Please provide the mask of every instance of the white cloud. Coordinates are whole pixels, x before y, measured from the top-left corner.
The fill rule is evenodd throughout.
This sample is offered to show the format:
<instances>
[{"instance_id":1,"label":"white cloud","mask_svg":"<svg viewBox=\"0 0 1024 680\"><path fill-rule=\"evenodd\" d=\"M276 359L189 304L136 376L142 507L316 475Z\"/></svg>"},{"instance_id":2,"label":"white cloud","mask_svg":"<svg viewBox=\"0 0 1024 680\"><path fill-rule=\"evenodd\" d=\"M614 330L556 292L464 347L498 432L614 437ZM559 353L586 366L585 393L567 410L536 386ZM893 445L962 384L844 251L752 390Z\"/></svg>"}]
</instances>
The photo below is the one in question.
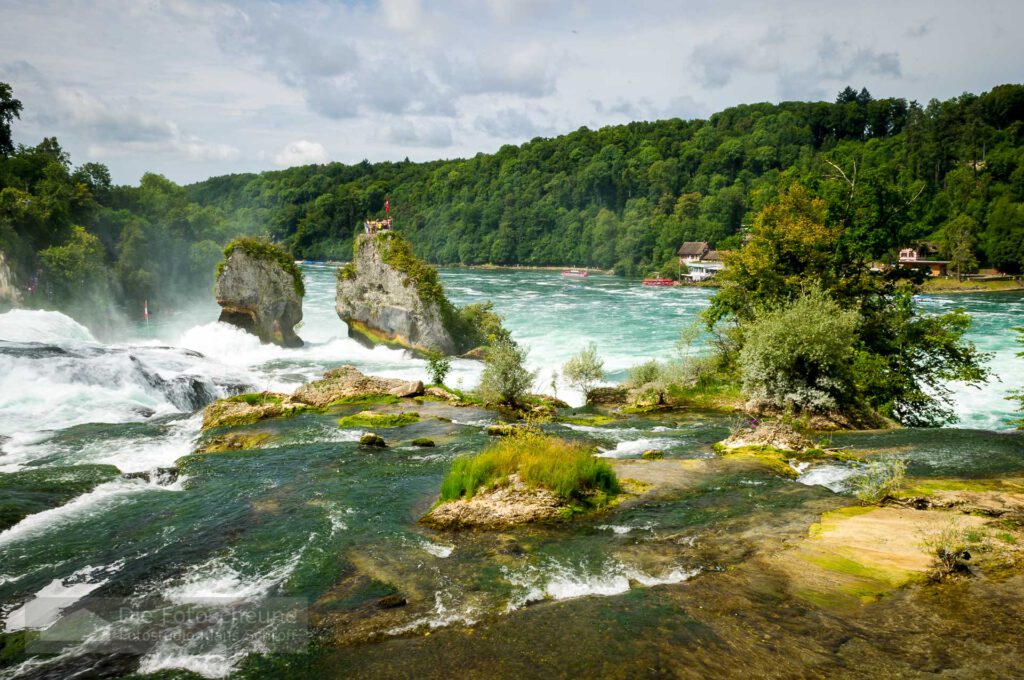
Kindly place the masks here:
<instances>
[{"instance_id":1,"label":"white cloud","mask_svg":"<svg viewBox=\"0 0 1024 680\"><path fill-rule=\"evenodd\" d=\"M381 136L382 140L394 145L441 148L451 146L453 142L452 131L450 126L442 122L436 121L417 121L407 118L402 118L384 127Z\"/></svg>"},{"instance_id":2,"label":"white cloud","mask_svg":"<svg viewBox=\"0 0 1024 680\"><path fill-rule=\"evenodd\" d=\"M274 156L274 161L278 166L287 167L314 164L323 164L328 162L328 155L322 144L305 140L297 140L288 144Z\"/></svg>"},{"instance_id":3,"label":"white cloud","mask_svg":"<svg viewBox=\"0 0 1024 680\"><path fill-rule=\"evenodd\" d=\"M738 103L813 98L831 100L843 86L866 87L876 96L898 96L925 101L1019 81L1024 45L1010 28L1024 21L1024 3L990 3L983 12L955 0L776 1L650 0L642 7L610 0L297 0L251 3L234 0L108 0L96 3L37 0L0 3L0 80L10 83L26 108L13 130L17 142L33 144L54 134L76 162L108 161L116 181L134 181L144 171L160 172L178 181L193 181L217 174L266 169L298 140L345 140L332 148L332 159L348 162L467 156L531 137L643 119L704 116ZM325 161L316 150L295 162Z\"/></svg>"}]
</instances>

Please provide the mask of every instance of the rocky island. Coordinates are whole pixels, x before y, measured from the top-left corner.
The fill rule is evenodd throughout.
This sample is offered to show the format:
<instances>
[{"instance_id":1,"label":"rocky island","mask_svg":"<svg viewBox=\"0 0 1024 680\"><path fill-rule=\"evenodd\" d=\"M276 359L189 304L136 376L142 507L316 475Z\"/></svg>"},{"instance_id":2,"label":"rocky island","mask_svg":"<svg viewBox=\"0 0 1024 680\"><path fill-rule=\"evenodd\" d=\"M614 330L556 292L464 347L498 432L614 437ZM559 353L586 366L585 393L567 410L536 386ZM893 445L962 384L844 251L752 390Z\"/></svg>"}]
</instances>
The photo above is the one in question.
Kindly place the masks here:
<instances>
[{"instance_id":1,"label":"rocky island","mask_svg":"<svg viewBox=\"0 0 1024 680\"><path fill-rule=\"evenodd\" d=\"M216 299L222 310L219 321L231 324L257 336L264 343L272 343L287 347L299 347L304 344L294 331L294 326L302 320L302 300L305 291L301 272L287 251L277 244L255 238L239 238L228 244L224 252L224 261L218 265L215 290Z\"/></svg>"},{"instance_id":2,"label":"rocky island","mask_svg":"<svg viewBox=\"0 0 1024 680\"><path fill-rule=\"evenodd\" d=\"M350 337L370 345L383 344L424 353L455 355L467 353L478 358L476 350L494 338L507 336L499 316L492 311L489 303L456 308L447 298L434 268L416 258L408 241L392 230L357 235L355 240L353 261L338 271L336 309L339 316L347 325Z\"/></svg>"}]
</instances>

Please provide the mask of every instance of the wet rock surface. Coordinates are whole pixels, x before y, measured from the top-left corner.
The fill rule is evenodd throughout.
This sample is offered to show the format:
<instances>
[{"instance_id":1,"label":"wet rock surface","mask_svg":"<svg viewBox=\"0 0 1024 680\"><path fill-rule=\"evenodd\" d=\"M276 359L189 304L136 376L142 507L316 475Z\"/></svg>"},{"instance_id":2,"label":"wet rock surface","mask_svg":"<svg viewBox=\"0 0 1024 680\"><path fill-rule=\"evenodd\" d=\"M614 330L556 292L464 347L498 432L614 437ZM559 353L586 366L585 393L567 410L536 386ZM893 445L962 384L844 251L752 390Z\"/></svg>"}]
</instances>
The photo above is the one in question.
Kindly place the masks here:
<instances>
[{"instance_id":1,"label":"wet rock surface","mask_svg":"<svg viewBox=\"0 0 1024 680\"><path fill-rule=\"evenodd\" d=\"M424 391L423 382L366 376L350 365L328 370L322 379L302 386L295 391L293 399L312 406L321 407L343 400L377 396L392 396L398 398L406 398L422 395Z\"/></svg>"},{"instance_id":2,"label":"wet rock surface","mask_svg":"<svg viewBox=\"0 0 1024 680\"><path fill-rule=\"evenodd\" d=\"M294 326L302 320L302 298L296 290L293 275L285 270L276 262L257 257L240 248L234 250L228 258L217 280L215 290L216 299L222 310L219 320L236 326L259 337L262 342L278 344L287 347L298 347L304 344L294 331Z\"/></svg>"},{"instance_id":3,"label":"wet rock surface","mask_svg":"<svg viewBox=\"0 0 1024 680\"><path fill-rule=\"evenodd\" d=\"M446 502L433 509L421 521L426 525L442 529L479 528L497 528L535 522L549 521L558 517L564 504L554 492L541 488L530 489L513 473L506 485L487 491L479 492L470 499Z\"/></svg>"},{"instance_id":4,"label":"wet rock surface","mask_svg":"<svg viewBox=\"0 0 1024 680\"><path fill-rule=\"evenodd\" d=\"M381 250L387 247L390 233L371 237L359 234L353 276L339 277L336 294L336 310L339 317L349 326L349 335L377 345L381 342L418 350L439 352L450 355L458 353L457 344L445 325L439 300L423 300L408 274L385 262Z\"/></svg>"}]
</instances>

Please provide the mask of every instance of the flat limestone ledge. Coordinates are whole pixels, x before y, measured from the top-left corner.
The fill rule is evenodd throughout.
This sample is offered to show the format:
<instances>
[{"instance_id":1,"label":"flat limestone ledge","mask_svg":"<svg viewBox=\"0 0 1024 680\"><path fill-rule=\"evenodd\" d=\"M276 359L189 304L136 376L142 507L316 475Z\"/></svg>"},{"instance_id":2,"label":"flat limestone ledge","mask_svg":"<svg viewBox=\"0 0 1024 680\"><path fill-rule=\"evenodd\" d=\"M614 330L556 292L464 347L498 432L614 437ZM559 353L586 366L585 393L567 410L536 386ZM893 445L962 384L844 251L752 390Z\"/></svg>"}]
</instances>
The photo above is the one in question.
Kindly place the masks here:
<instances>
[{"instance_id":1,"label":"flat limestone ledge","mask_svg":"<svg viewBox=\"0 0 1024 680\"><path fill-rule=\"evenodd\" d=\"M940 532L955 521L962 530L979 530L989 522L988 518L945 512L916 510L904 508L851 506L822 514L821 521L811 526L806 538L791 548L770 556L767 561L771 568L789 577L791 592L796 596L818 606L836 610L857 608L913 581L925 581L932 569L935 560L924 544L924 539Z\"/></svg>"}]
</instances>

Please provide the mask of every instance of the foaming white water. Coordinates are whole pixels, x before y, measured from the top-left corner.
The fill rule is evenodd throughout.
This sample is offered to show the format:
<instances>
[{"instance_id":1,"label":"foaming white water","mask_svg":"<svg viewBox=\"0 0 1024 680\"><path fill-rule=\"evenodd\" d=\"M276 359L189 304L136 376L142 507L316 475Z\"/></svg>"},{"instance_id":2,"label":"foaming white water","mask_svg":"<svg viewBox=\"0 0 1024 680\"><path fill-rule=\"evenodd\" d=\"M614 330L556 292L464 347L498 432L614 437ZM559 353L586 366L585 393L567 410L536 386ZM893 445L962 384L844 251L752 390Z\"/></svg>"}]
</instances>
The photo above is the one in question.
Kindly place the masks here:
<instances>
[{"instance_id":1,"label":"foaming white water","mask_svg":"<svg viewBox=\"0 0 1024 680\"><path fill-rule=\"evenodd\" d=\"M150 437L145 441L135 438L119 438L88 445L81 449L82 460L98 464L108 464L116 466L123 472L144 472L160 467L170 467L179 458L192 452L201 426L202 414L198 412L191 417L169 424L162 436Z\"/></svg>"},{"instance_id":2,"label":"foaming white water","mask_svg":"<svg viewBox=\"0 0 1024 680\"><path fill-rule=\"evenodd\" d=\"M846 489L849 478L857 474L859 470L855 467L826 464L822 464L814 467L798 476L797 481L802 484L813 486L818 485L829 489L834 492L839 493Z\"/></svg>"},{"instance_id":3,"label":"foaming white water","mask_svg":"<svg viewBox=\"0 0 1024 680\"><path fill-rule=\"evenodd\" d=\"M479 613L475 607L457 604L453 595L439 590L435 595L435 603L433 611L428 615L418 618L407 624L390 629L387 634L398 635L423 628L436 629L459 623L466 625L472 625L476 623Z\"/></svg>"},{"instance_id":4,"label":"foaming white water","mask_svg":"<svg viewBox=\"0 0 1024 680\"><path fill-rule=\"evenodd\" d=\"M247 384L249 375L190 352L167 347L105 345L96 342L84 327L61 313L17 310L0 315L0 432L12 438L4 446L3 464L7 470L47 452L34 446L49 437L49 433L84 424L137 422L177 413L193 411L212 400Z\"/></svg>"},{"instance_id":5,"label":"foaming white water","mask_svg":"<svg viewBox=\"0 0 1024 680\"><path fill-rule=\"evenodd\" d=\"M0 315L0 340L9 342L28 343L59 344L96 343L95 339L88 329L71 318L58 312L35 310L24 310L16 309Z\"/></svg>"},{"instance_id":6,"label":"foaming white water","mask_svg":"<svg viewBox=\"0 0 1024 680\"><path fill-rule=\"evenodd\" d=\"M170 669L180 669L192 672L203 677L214 678L224 677L230 674L238 663L254 650L244 649L232 651L223 645L204 653L196 653L188 649L175 645L160 645L156 650L146 655L140 660L139 673L148 674Z\"/></svg>"},{"instance_id":7,"label":"foaming white water","mask_svg":"<svg viewBox=\"0 0 1024 680\"><path fill-rule=\"evenodd\" d=\"M567 564L554 560L550 560L540 567L532 566L516 571L503 568L507 580L517 589L508 604L508 611L513 611L531 603L546 600L562 600L588 596L609 596L628 592L633 582L647 587L684 582L698 573L699 569L690 570L679 567L674 567L656 574L646 572L634 566L624 564L615 560L608 560L596 572L583 563Z\"/></svg>"},{"instance_id":8,"label":"foaming white water","mask_svg":"<svg viewBox=\"0 0 1024 680\"><path fill-rule=\"evenodd\" d=\"M87 566L62 579L55 579L35 593L32 598L8 615L5 624L5 630L9 632L27 629L43 629L49 627L60 618L62 611L109 581L112 574L120 570L124 565L124 559L112 565L97 567Z\"/></svg>"},{"instance_id":9,"label":"foaming white water","mask_svg":"<svg viewBox=\"0 0 1024 680\"><path fill-rule=\"evenodd\" d=\"M613 449L601 450L597 455L598 457L619 458L623 458L640 455L644 452L650 450L655 450L668 448L678 443L678 440L668 439L650 439L642 438L633 440L619 442Z\"/></svg>"},{"instance_id":10,"label":"foaming white water","mask_svg":"<svg viewBox=\"0 0 1024 680\"><path fill-rule=\"evenodd\" d=\"M19 540L37 536L53 529L67 524L85 520L92 516L105 512L129 499L132 495L152 490L170 491L170 487L163 487L137 479L118 479L97 486L91 491L81 495L64 505L27 516L15 525L0 533L0 547L7 546Z\"/></svg>"},{"instance_id":11,"label":"foaming white water","mask_svg":"<svg viewBox=\"0 0 1024 680\"><path fill-rule=\"evenodd\" d=\"M178 584L164 588L162 595L173 604L200 604L210 606L225 606L264 597L271 588L280 584L289 577L299 562L302 552L300 551L279 565L265 572L250 576L245 574L228 559L218 557L201 564L193 565Z\"/></svg>"},{"instance_id":12,"label":"foaming white water","mask_svg":"<svg viewBox=\"0 0 1024 680\"><path fill-rule=\"evenodd\" d=\"M447 558L454 552L454 546L435 543L425 539L420 544L420 546L423 550L432 555L439 558Z\"/></svg>"},{"instance_id":13,"label":"foaming white water","mask_svg":"<svg viewBox=\"0 0 1024 680\"><path fill-rule=\"evenodd\" d=\"M307 339L304 347L288 348L261 344L257 337L228 324L217 322L197 326L188 330L177 340L176 344L201 353L226 365L255 370L252 379L259 389L290 391L303 382L319 378L326 369L342 364L353 364L366 373L388 377L427 380L426 362L412 357L407 351L380 346L369 348L348 337L344 324L335 317L333 321L333 334L321 332L319 342ZM452 385L475 386L481 369L481 363L467 360L455 360L447 382Z\"/></svg>"}]
</instances>

